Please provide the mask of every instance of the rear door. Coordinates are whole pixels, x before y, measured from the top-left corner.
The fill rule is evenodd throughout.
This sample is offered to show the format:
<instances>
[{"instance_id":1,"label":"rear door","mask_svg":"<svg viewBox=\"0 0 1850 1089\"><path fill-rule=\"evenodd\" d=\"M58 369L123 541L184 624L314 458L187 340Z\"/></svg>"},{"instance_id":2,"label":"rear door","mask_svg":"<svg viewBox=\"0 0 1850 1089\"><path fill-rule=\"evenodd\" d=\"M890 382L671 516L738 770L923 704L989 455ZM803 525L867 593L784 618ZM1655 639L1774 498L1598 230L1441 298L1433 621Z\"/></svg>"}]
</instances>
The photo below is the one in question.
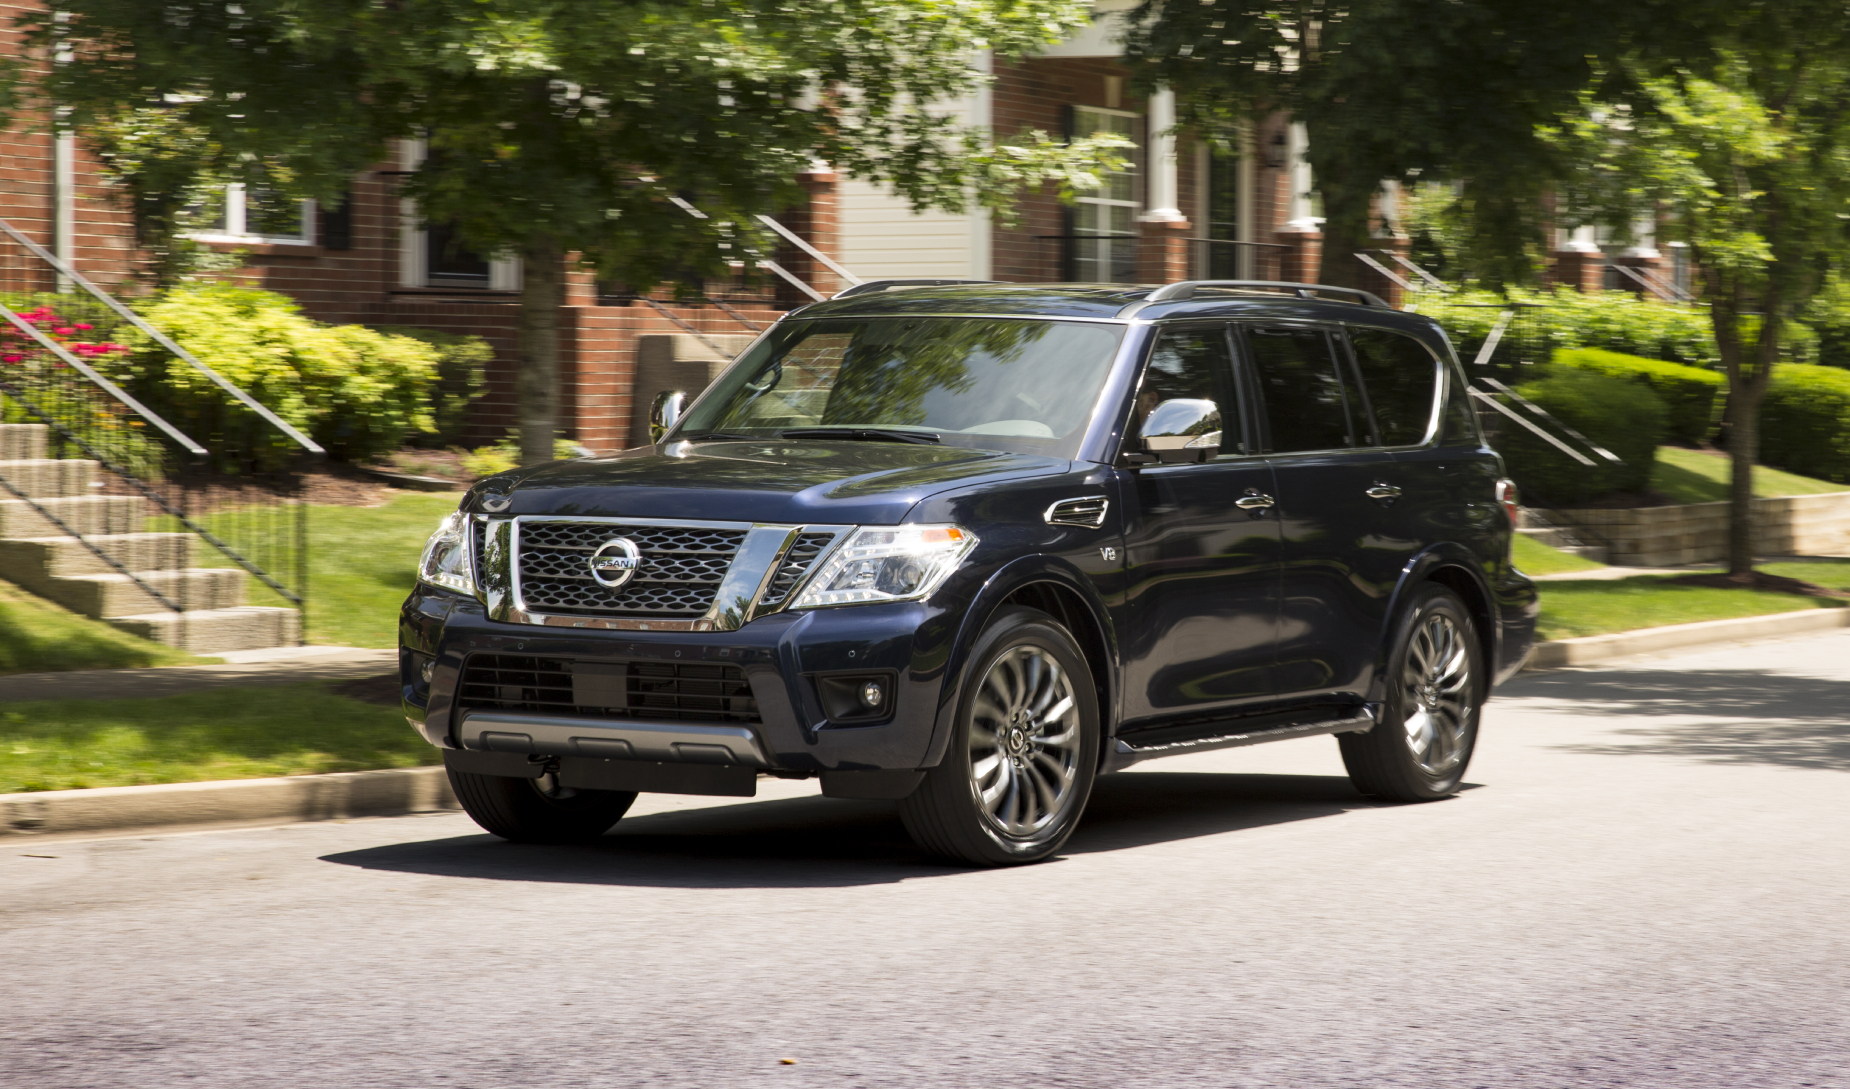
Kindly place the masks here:
<instances>
[{"instance_id":1,"label":"rear door","mask_svg":"<svg viewBox=\"0 0 1850 1089\"><path fill-rule=\"evenodd\" d=\"M1204 463L1147 466L1123 472L1127 589L1123 604L1124 716L1128 730L1180 717L1211 715L1269 697L1274 690L1273 649L1277 621L1278 523L1268 506L1251 502L1273 494L1273 469L1251 444L1242 391L1237 387L1228 325L1221 323L1163 326L1142 378L1126 444L1133 450L1141 420L1162 401L1179 398L1216 400L1224 425L1219 456Z\"/></svg>"},{"instance_id":2,"label":"rear door","mask_svg":"<svg viewBox=\"0 0 1850 1089\"><path fill-rule=\"evenodd\" d=\"M1243 325L1242 352L1258 394L1262 447L1275 472L1280 527L1281 600L1276 677L1280 694L1309 699L1347 699L1364 691L1371 681L1387 608L1403 567L1420 546L1398 513L1401 467L1379 439L1341 326L1296 323Z\"/></svg>"}]
</instances>

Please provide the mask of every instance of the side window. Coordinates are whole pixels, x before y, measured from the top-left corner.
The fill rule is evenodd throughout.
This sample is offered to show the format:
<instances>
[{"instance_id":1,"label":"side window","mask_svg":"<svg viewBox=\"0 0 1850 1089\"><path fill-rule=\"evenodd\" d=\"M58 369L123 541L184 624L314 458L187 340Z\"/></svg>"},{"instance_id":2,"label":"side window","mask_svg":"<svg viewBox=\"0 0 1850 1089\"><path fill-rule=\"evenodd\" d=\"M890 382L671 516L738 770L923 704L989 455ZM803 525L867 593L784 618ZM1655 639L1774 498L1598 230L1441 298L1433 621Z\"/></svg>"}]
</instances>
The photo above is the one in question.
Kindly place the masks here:
<instances>
[{"instance_id":1,"label":"side window","mask_svg":"<svg viewBox=\"0 0 1850 1089\"><path fill-rule=\"evenodd\" d=\"M1253 326L1246 330L1255 380L1264 403L1264 417L1268 426L1267 453L1340 449L1356 445L1348 413L1349 396L1328 333L1316 328Z\"/></svg>"},{"instance_id":2,"label":"side window","mask_svg":"<svg viewBox=\"0 0 1850 1089\"><path fill-rule=\"evenodd\" d=\"M1441 424L1441 442L1446 445L1480 445L1482 441L1475 406L1467 388L1466 379L1457 367L1447 367L1451 380L1448 384L1447 400Z\"/></svg>"},{"instance_id":3,"label":"side window","mask_svg":"<svg viewBox=\"0 0 1850 1089\"><path fill-rule=\"evenodd\" d=\"M1385 446L1407 446L1419 444L1425 439L1437 393L1438 361L1423 345L1411 337L1383 330L1351 327L1349 335L1360 380L1372 411L1379 443Z\"/></svg>"},{"instance_id":4,"label":"side window","mask_svg":"<svg viewBox=\"0 0 1850 1089\"><path fill-rule=\"evenodd\" d=\"M1177 399L1210 400L1219 407L1223 429L1220 448L1222 455L1246 453L1238 399L1234 392L1232 358L1225 325L1165 328L1156 345L1140 385L1128 435L1133 443L1145 419L1161 402Z\"/></svg>"}]
</instances>

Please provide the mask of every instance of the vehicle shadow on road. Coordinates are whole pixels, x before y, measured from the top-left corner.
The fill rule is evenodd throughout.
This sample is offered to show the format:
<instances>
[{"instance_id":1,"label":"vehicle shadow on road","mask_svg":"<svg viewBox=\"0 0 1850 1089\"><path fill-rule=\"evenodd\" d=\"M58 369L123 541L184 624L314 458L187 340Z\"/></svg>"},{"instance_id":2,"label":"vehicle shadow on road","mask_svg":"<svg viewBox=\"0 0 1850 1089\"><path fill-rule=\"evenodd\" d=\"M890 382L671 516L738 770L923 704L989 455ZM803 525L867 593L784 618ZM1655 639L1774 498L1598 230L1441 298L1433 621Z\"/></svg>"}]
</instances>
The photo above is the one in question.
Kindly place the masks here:
<instances>
[{"instance_id":1,"label":"vehicle shadow on road","mask_svg":"<svg viewBox=\"0 0 1850 1089\"><path fill-rule=\"evenodd\" d=\"M322 861L377 870L491 880L672 887L818 887L876 884L972 872L931 859L912 845L892 803L808 798L729 804L628 818L595 844L569 847L514 845L482 834L383 846L322 856ZM1085 818L1064 852L1067 856L1106 851L1326 817L1373 806L1344 777L1142 772L1100 778Z\"/></svg>"},{"instance_id":2,"label":"vehicle shadow on road","mask_svg":"<svg viewBox=\"0 0 1850 1089\"><path fill-rule=\"evenodd\" d=\"M1564 745L1565 750L1598 755L1672 755L1711 762L1761 764L1832 770L1850 770L1850 681L1747 670L1671 670L1611 668L1594 671L1562 671L1522 676L1502 687L1500 697L1563 700L1563 710L1576 715L1619 716L1637 719L1678 718L1692 721L1635 726L1614 730L1612 743Z\"/></svg>"}]
</instances>

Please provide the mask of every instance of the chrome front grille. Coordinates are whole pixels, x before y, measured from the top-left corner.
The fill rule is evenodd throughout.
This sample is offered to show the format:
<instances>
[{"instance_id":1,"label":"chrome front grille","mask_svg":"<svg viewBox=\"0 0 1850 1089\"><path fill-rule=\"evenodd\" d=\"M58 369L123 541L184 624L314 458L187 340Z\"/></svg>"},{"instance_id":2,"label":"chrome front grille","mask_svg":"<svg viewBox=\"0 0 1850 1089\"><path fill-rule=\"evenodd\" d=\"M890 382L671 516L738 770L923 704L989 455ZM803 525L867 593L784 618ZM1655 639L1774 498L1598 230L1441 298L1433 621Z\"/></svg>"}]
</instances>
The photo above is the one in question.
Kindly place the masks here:
<instances>
[{"instance_id":1,"label":"chrome front grille","mask_svg":"<svg viewBox=\"0 0 1850 1089\"><path fill-rule=\"evenodd\" d=\"M741 529L696 528L611 522L531 521L520 520L517 559L521 597L529 610L580 615L649 618L696 618L706 615L748 531ZM619 536L632 541L641 553L642 563L631 580L614 590L595 581L589 563L592 552Z\"/></svg>"},{"instance_id":2,"label":"chrome front grille","mask_svg":"<svg viewBox=\"0 0 1850 1089\"><path fill-rule=\"evenodd\" d=\"M761 719L743 670L738 665L698 662L631 660L592 660L504 654L476 654L467 659L458 691L457 706L462 710L521 712L591 717L755 723Z\"/></svg>"},{"instance_id":3,"label":"chrome front grille","mask_svg":"<svg viewBox=\"0 0 1850 1089\"><path fill-rule=\"evenodd\" d=\"M782 605L839 534L832 532L802 532L788 549L781 564L760 598L760 604L767 607Z\"/></svg>"}]
</instances>

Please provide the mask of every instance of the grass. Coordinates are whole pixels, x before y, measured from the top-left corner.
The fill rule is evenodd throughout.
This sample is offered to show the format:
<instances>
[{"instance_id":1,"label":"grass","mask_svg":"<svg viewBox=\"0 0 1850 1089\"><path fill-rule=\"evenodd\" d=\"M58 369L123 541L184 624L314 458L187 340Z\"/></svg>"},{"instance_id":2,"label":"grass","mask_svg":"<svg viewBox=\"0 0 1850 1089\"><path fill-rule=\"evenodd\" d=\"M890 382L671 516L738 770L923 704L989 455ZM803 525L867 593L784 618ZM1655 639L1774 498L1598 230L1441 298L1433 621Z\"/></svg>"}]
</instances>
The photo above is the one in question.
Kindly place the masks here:
<instances>
[{"instance_id":1,"label":"grass","mask_svg":"<svg viewBox=\"0 0 1850 1089\"><path fill-rule=\"evenodd\" d=\"M1678 447L1659 447L1651 479L1651 489L1680 504L1727 501L1731 470L1729 459L1725 454ZM1805 477L1758 465L1754 470L1755 495L1764 498L1849 491L1850 486Z\"/></svg>"},{"instance_id":2,"label":"grass","mask_svg":"<svg viewBox=\"0 0 1850 1089\"><path fill-rule=\"evenodd\" d=\"M1512 540L1512 558L1517 568L1529 575L1547 575L1599 569L1605 565L1540 543L1529 537L1517 533Z\"/></svg>"},{"instance_id":3,"label":"grass","mask_svg":"<svg viewBox=\"0 0 1850 1089\"><path fill-rule=\"evenodd\" d=\"M33 672L126 668L209 663L218 659L197 657L161 644L136 637L0 582L0 675Z\"/></svg>"},{"instance_id":4,"label":"grass","mask_svg":"<svg viewBox=\"0 0 1850 1089\"><path fill-rule=\"evenodd\" d=\"M1640 576L1618 580L1561 580L1541 584L1541 613L1538 623L1538 637L1551 640L1701 621L1746 617L1845 604L1838 601L1781 593L1676 585L1673 576ZM1777 563L1761 566L1762 571L1804 580L1835 589L1850 589L1850 560L1828 560L1816 562Z\"/></svg>"},{"instance_id":5,"label":"grass","mask_svg":"<svg viewBox=\"0 0 1850 1089\"><path fill-rule=\"evenodd\" d=\"M457 508L459 494L401 494L378 507L314 505L308 514L309 578L307 643L386 648L395 647L398 609L415 584L415 569L424 543L443 517ZM273 594L252 580L247 599L253 603L279 603ZM217 553L201 549L202 566L231 566L230 561Z\"/></svg>"},{"instance_id":6,"label":"grass","mask_svg":"<svg viewBox=\"0 0 1850 1089\"><path fill-rule=\"evenodd\" d=\"M407 726L399 709L335 695L326 682L264 688L232 688L151 699L71 700L0 704L0 793L247 778L413 766L437 762L438 752Z\"/></svg>"}]
</instances>

